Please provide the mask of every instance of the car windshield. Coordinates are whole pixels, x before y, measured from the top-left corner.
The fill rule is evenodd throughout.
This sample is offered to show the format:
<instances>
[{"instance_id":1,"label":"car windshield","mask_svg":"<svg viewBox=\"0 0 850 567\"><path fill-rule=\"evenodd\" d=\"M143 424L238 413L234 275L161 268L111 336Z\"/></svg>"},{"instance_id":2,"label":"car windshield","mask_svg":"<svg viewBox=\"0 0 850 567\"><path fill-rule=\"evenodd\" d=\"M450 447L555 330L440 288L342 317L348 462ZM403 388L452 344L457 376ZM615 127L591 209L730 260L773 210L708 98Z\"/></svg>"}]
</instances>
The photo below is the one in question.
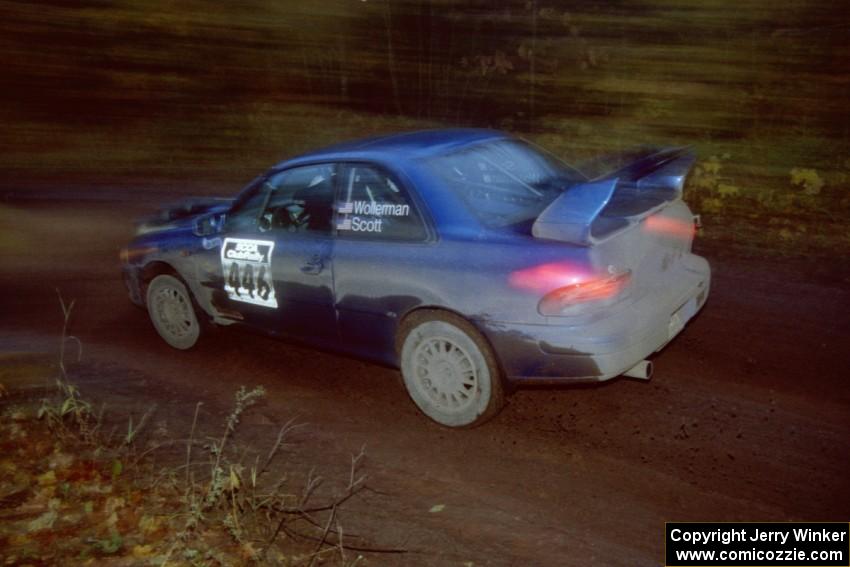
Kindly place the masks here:
<instances>
[{"instance_id":1,"label":"car windshield","mask_svg":"<svg viewBox=\"0 0 850 567\"><path fill-rule=\"evenodd\" d=\"M487 226L501 227L520 223L534 219L558 196L577 183L587 180L582 174L548 153L521 140L507 139L484 143L429 159L427 164L431 171L447 182L448 186L459 195L473 213Z\"/></svg>"}]
</instances>

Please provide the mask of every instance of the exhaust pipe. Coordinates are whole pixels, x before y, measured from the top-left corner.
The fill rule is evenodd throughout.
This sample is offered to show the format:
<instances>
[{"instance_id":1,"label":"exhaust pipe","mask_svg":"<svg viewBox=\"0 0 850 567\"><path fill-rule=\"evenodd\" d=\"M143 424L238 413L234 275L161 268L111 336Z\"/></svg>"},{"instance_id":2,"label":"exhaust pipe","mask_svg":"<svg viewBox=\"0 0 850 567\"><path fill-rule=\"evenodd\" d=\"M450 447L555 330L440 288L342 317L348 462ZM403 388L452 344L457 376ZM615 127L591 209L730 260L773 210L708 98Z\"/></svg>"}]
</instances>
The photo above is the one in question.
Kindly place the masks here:
<instances>
[{"instance_id":1,"label":"exhaust pipe","mask_svg":"<svg viewBox=\"0 0 850 567\"><path fill-rule=\"evenodd\" d=\"M651 361L643 360L627 371L623 372L623 376L644 380L648 380L651 378L653 371L653 365Z\"/></svg>"}]
</instances>

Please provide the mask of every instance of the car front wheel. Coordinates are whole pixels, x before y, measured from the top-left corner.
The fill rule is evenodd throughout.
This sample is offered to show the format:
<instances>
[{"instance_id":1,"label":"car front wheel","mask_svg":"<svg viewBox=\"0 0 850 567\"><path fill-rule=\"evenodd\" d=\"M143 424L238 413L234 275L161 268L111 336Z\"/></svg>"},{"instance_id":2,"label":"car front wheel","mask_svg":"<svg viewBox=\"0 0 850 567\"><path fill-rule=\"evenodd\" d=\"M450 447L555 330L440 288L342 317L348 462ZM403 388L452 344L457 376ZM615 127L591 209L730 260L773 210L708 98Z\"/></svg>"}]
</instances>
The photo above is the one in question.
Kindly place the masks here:
<instances>
[{"instance_id":1,"label":"car front wheel","mask_svg":"<svg viewBox=\"0 0 850 567\"><path fill-rule=\"evenodd\" d=\"M186 350L192 348L198 340L201 330L190 294L185 285L174 276L164 274L156 277L150 282L147 291L147 308L152 322L159 335L171 346L177 349Z\"/></svg>"},{"instance_id":2,"label":"car front wheel","mask_svg":"<svg viewBox=\"0 0 850 567\"><path fill-rule=\"evenodd\" d=\"M427 311L422 314L414 313L402 326L400 334L402 338L400 353L403 380L410 397L419 409L434 421L449 427L473 427L483 423L498 413L504 404L504 395L498 365L490 347L477 330L468 322L457 316L443 312Z\"/></svg>"}]
</instances>

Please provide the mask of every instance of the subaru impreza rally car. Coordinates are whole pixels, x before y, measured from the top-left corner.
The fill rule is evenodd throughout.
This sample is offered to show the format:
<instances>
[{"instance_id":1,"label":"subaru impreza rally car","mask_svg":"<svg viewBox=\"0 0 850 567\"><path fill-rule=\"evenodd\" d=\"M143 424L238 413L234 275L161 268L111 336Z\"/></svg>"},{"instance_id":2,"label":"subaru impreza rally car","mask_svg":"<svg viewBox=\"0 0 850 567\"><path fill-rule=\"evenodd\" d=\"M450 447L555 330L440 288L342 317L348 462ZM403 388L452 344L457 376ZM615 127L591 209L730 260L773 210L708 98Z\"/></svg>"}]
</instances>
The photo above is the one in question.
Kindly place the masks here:
<instances>
[{"instance_id":1,"label":"subaru impreza rally car","mask_svg":"<svg viewBox=\"0 0 850 567\"><path fill-rule=\"evenodd\" d=\"M683 182L695 159L686 149L653 150L594 180L533 145L499 131L456 129L406 133L350 142L307 153L279 163L250 183L235 199L196 200L165 210L140 226L138 234L122 253L124 278L132 301L147 308L154 328L168 344L180 350L193 347L207 325L239 325L400 368L405 387L416 406L431 419L450 427L478 425L499 412L507 393L524 384L602 381L621 375L649 378L652 365L645 359L668 343L702 307L709 293L710 271L707 261L691 252L695 218L682 199Z\"/></svg>"}]
</instances>

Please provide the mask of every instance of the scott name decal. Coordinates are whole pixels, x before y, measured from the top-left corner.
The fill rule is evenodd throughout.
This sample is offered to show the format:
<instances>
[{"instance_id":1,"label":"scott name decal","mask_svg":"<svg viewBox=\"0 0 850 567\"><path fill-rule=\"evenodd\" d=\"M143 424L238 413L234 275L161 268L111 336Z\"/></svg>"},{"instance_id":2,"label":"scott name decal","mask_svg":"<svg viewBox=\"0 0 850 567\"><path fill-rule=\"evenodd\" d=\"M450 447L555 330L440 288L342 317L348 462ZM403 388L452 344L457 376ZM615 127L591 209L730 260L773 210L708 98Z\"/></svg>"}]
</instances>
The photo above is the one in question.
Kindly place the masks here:
<instances>
[{"instance_id":1,"label":"scott name decal","mask_svg":"<svg viewBox=\"0 0 850 567\"><path fill-rule=\"evenodd\" d=\"M351 201L343 203L338 206L338 212L342 215L356 215L352 217L339 218L336 229L357 232L383 232L382 217L387 216L404 217L410 215L410 206L406 204L384 203L369 201ZM362 215L375 218L364 219L357 215Z\"/></svg>"}]
</instances>

